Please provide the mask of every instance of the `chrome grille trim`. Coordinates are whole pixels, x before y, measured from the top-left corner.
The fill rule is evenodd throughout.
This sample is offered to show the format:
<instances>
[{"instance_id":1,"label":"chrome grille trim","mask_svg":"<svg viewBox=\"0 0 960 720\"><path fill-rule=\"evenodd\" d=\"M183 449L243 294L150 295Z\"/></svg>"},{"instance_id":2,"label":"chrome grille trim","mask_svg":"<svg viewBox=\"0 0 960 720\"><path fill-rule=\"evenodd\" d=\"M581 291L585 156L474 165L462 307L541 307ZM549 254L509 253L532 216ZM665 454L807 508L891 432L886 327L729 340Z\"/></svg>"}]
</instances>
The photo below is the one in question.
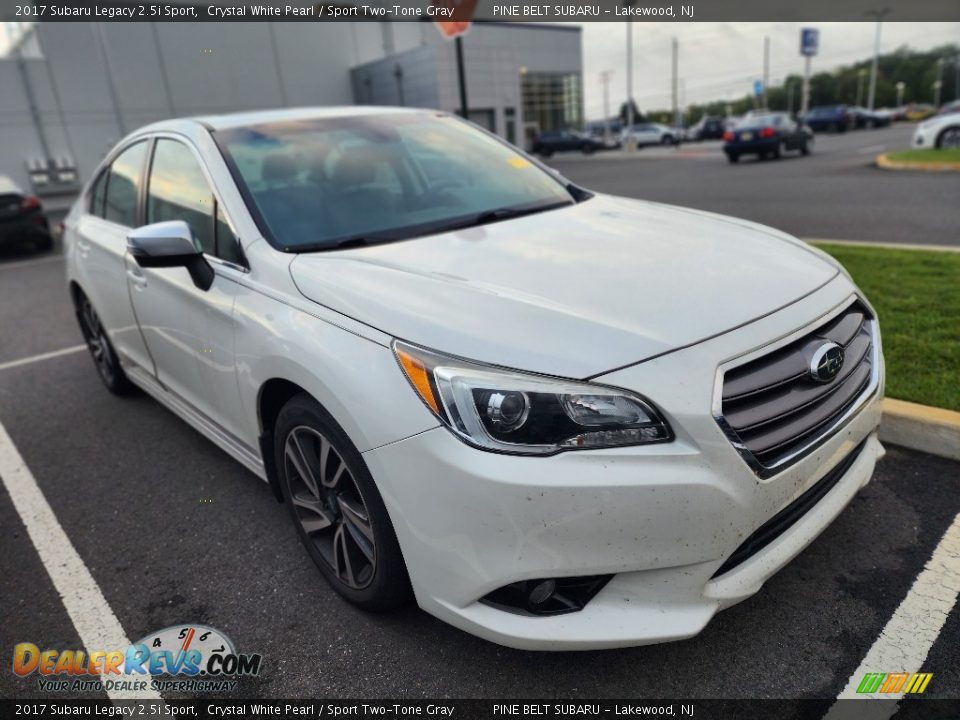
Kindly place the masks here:
<instances>
[{"instance_id":1,"label":"chrome grille trim","mask_svg":"<svg viewBox=\"0 0 960 720\"><path fill-rule=\"evenodd\" d=\"M849 422L877 392L880 385L880 344L875 314L863 299L853 296L835 309L802 328L763 347L722 364L718 369L715 381L713 408L714 419L730 442L754 473L761 478L773 476L801 459L825 442ZM750 449L724 415L724 386L727 373L755 364L765 368L778 361L777 353L793 343L817 337L819 331L829 328L842 328L847 315L862 311L864 319L857 332L850 336L846 345L852 345L865 333L869 338L871 346L842 382L853 377L869 357L869 376L860 382L862 389L855 393L853 399L841 404L842 410L837 417L827 416L824 427L812 426L813 437L806 437L800 432L800 439L794 446L786 442L782 453L774 459L763 462ZM756 390L734 394L728 392L727 403L797 382L800 376L794 375L761 391ZM808 405L817 408L832 396L833 391L828 391L811 402L791 409L786 415L802 415ZM741 379L750 375L740 372ZM767 423L758 423L758 428Z\"/></svg>"}]
</instances>

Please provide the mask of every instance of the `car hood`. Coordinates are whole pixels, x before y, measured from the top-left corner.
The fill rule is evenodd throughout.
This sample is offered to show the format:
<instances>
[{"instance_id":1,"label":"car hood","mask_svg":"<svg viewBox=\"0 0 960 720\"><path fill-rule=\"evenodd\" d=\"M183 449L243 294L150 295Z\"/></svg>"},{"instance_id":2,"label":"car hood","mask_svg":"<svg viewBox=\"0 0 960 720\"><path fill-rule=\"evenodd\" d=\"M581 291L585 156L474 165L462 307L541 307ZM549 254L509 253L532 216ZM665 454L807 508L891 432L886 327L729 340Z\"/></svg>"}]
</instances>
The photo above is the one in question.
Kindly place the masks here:
<instances>
[{"instance_id":1,"label":"car hood","mask_svg":"<svg viewBox=\"0 0 960 720\"><path fill-rule=\"evenodd\" d=\"M305 297L398 338L453 355L512 368L576 378L589 377L695 343L741 325L798 300L829 281L839 269L803 243L768 228L727 217L647 202L600 196L569 207L487 225L378 246L298 255L289 265L294 282Z\"/></svg>"}]
</instances>

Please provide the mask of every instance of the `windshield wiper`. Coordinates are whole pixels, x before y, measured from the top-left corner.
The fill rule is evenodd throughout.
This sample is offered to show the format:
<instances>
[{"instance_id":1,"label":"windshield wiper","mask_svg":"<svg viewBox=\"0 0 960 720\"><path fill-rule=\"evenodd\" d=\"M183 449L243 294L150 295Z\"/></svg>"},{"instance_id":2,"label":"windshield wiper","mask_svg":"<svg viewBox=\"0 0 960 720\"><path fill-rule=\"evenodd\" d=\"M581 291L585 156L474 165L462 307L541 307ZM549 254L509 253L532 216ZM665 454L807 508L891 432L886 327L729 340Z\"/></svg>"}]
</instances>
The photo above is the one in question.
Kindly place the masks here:
<instances>
[{"instance_id":1,"label":"windshield wiper","mask_svg":"<svg viewBox=\"0 0 960 720\"><path fill-rule=\"evenodd\" d=\"M503 207L482 212L461 222L452 223L436 231L443 232L467 228L520 217L574 205L574 202L563 201L530 207Z\"/></svg>"},{"instance_id":2,"label":"windshield wiper","mask_svg":"<svg viewBox=\"0 0 960 720\"><path fill-rule=\"evenodd\" d=\"M284 249L285 252L291 252L300 253L354 248L386 243L393 242L404 237L381 235L359 235L331 242L325 242L292 246Z\"/></svg>"},{"instance_id":3,"label":"windshield wiper","mask_svg":"<svg viewBox=\"0 0 960 720\"><path fill-rule=\"evenodd\" d=\"M510 219L568 206L575 203L564 201L547 204L533 207L519 208L506 207L490 210L479 214L472 220L471 224L476 225L480 225L503 220Z\"/></svg>"},{"instance_id":4,"label":"windshield wiper","mask_svg":"<svg viewBox=\"0 0 960 720\"><path fill-rule=\"evenodd\" d=\"M445 225L423 227L410 234L399 233L391 235L360 235L341 239L336 241L294 246L284 250L298 253L346 249L387 243L478 226L574 205L573 201L561 201L532 207L504 207L482 212L463 220Z\"/></svg>"}]
</instances>

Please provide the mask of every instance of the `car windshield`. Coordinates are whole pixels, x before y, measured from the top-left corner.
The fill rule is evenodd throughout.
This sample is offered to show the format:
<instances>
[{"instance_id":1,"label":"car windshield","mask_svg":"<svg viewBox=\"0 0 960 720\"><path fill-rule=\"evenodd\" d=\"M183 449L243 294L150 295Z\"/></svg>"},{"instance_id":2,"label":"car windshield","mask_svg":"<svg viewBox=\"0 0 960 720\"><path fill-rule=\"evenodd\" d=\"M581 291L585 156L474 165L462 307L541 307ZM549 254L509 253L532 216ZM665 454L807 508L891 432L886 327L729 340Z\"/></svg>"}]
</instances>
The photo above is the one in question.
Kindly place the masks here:
<instances>
[{"instance_id":1,"label":"car windshield","mask_svg":"<svg viewBox=\"0 0 960 720\"><path fill-rule=\"evenodd\" d=\"M573 196L560 179L534 165L515 149L453 117L438 113L394 113L280 122L214 132L214 136L263 233L280 249L295 252L330 249L352 243L388 242L572 204Z\"/></svg>"},{"instance_id":2,"label":"car windshield","mask_svg":"<svg viewBox=\"0 0 960 720\"><path fill-rule=\"evenodd\" d=\"M746 118L736 125L737 129L758 128L776 126L781 124L783 116L771 114L765 115L757 115Z\"/></svg>"}]
</instances>

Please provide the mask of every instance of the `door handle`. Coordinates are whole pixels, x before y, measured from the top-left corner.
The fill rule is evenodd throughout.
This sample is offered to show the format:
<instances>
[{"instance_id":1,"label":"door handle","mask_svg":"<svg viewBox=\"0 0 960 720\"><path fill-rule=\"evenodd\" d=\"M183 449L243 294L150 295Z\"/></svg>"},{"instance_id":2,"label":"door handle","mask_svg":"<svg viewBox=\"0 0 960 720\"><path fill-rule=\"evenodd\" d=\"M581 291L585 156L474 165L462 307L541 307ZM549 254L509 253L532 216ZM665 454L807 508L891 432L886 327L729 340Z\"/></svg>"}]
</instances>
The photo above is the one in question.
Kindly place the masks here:
<instances>
[{"instance_id":1,"label":"door handle","mask_svg":"<svg viewBox=\"0 0 960 720\"><path fill-rule=\"evenodd\" d=\"M130 281L133 285L139 289L145 288L147 284L147 278L138 267L127 267L127 274Z\"/></svg>"}]
</instances>

